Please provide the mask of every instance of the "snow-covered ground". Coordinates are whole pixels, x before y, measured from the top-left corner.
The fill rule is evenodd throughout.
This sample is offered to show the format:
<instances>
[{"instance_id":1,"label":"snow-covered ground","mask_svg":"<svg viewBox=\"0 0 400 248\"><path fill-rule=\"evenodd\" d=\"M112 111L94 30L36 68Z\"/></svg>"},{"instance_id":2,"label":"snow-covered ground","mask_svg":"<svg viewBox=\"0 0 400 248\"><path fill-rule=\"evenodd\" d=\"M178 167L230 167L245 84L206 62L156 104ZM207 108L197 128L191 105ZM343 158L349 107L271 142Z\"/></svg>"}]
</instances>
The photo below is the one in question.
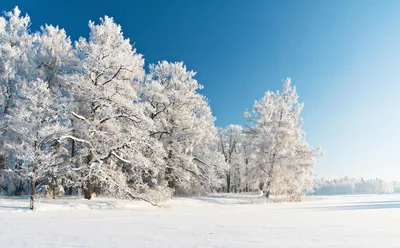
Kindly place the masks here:
<instances>
[{"instance_id":1,"label":"snow-covered ground","mask_svg":"<svg viewBox=\"0 0 400 248\"><path fill-rule=\"evenodd\" d=\"M0 199L0 248L44 247L48 248L65 247L91 247L95 248L126 247L273 247L287 248L292 247L308 248L349 247L355 248L366 247L400 247L400 195L308 197L301 203L281 203L277 204L255 203L253 196L235 195L216 195L202 198L175 198L165 208L156 208L142 202L118 201L98 198L91 201L80 199L39 200L36 212L27 211L28 201L21 199Z\"/></svg>"}]
</instances>

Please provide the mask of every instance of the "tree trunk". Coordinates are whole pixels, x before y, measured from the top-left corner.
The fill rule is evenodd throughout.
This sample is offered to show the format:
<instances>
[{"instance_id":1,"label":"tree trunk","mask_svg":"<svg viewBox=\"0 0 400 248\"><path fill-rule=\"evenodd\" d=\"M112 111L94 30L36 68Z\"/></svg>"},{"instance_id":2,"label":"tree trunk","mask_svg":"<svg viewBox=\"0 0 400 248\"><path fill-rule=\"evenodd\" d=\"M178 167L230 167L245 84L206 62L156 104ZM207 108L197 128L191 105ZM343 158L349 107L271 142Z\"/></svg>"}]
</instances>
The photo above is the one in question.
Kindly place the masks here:
<instances>
[{"instance_id":1,"label":"tree trunk","mask_svg":"<svg viewBox=\"0 0 400 248\"><path fill-rule=\"evenodd\" d=\"M34 210L34 204L35 188L36 172L36 167L34 167L32 176L31 189L30 206L30 210Z\"/></svg>"},{"instance_id":2,"label":"tree trunk","mask_svg":"<svg viewBox=\"0 0 400 248\"><path fill-rule=\"evenodd\" d=\"M173 168L169 167L165 169L165 179L169 188L174 189L175 194L176 193L176 189L178 185L177 181L174 175L173 174ZM171 148L168 152L168 155L166 161L168 166L168 162L173 158L173 152ZM170 141L169 144L170 146L172 143L172 141Z\"/></svg>"},{"instance_id":3,"label":"tree trunk","mask_svg":"<svg viewBox=\"0 0 400 248\"><path fill-rule=\"evenodd\" d=\"M88 170L89 175L88 175L86 188L84 190L84 198L88 200L90 200L92 197L91 185L90 174ZM91 162L93 158L93 154L90 150L90 152L88 156L88 167L90 166L90 162Z\"/></svg>"},{"instance_id":4,"label":"tree trunk","mask_svg":"<svg viewBox=\"0 0 400 248\"><path fill-rule=\"evenodd\" d=\"M3 111L4 115L5 115L9 114L9 110L11 103L11 95L12 85L11 80L8 80L7 86L6 89L7 95L5 101L5 103ZM0 157L1 162L0 162L0 171L5 169L5 165L6 157L2 154L1 153ZM1 196L2 186L3 186L0 181L0 194ZM0 173L0 177L2 175L1 171ZM3 160L4 162L4 164L1 163ZM2 145L4 145L3 142ZM5 128L6 130L6 127ZM2 147L3 149L3 146Z\"/></svg>"},{"instance_id":5,"label":"tree trunk","mask_svg":"<svg viewBox=\"0 0 400 248\"><path fill-rule=\"evenodd\" d=\"M52 180L52 189L51 187L52 191L52 199L55 200L56 198L56 180L54 177Z\"/></svg>"},{"instance_id":6,"label":"tree trunk","mask_svg":"<svg viewBox=\"0 0 400 248\"><path fill-rule=\"evenodd\" d=\"M266 187L266 195L265 195L268 200L270 197L270 189L271 181L268 181Z\"/></svg>"},{"instance_id":7,"label":"tree trunk","mask_svg":"<svg viewBox=\"0 0 400 248\"><path fill-rule=\"evenodd\" d=\"M94 192L96 197L99 195L97 183L96 182L93 186L93 192Z\"/></svg>"},{"instance_id":8,"label":"tree trunk","mask_svg":"<svg viewBox=\"0 0 400 248\"><path fill-rule=\"evenodd\" d=\"M88 178L86 188L84 190L84 198L88 200L90 200L92 198L91 185L90 178Z\"/></svg>"},{"instance_id":9,"label":"tree trunk","mask_svg":"<svg viewBox=\"0 0 400 248\"><path fill-rule=\"evenodd\" d=\"M2 187L3 187L2 183L1 179L2 181L2 171L5 169L6 159L4 155L0 155L0 196L2 192Z\"/></svg>"},{"instance_id":10,"label":"tree trunk","mask_svg":"<svg viewBox=\"0 0 400 248\"><path fill-rule=\"evenodd\" d=\"M226 176L227 184L227 193L230 193L231 181L230 172L228 172Z\"/></svg>"},{"instance_id":11,"label":"tree trunk","mask_svg":"<svg viewBox=\"0 0 400 248\"><path fill-rule=\"evenodd\" d=\"M10 79L9 82L7 84L7 89L6 87L7 95L4 107L4 114L8 114L9 113L9 109L11 104L12 85L12 83Z\"/></svg>"},{"instance_id":12,"label":"tree trunk","mask_svg":"<svg viewBox=\"0 0 400 248\"><path fill-rule=\"evenodd\" d=\"M71 147L71 157L72 159L75 155L75 140L72 140Z\"/></svg>"}]
</instances>

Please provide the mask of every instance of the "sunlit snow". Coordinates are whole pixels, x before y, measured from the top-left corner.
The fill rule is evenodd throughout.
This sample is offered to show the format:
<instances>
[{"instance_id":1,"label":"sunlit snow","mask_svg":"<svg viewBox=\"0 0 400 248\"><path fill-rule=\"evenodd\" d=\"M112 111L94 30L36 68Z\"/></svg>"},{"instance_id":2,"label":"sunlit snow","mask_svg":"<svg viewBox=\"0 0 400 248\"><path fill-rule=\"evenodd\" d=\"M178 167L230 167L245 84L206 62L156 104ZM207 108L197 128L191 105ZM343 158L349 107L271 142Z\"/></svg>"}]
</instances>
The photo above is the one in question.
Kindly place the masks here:
<instances>
[{"instance_id":1,"label":"sunlit snow","mask_svg":"<svg viewBox=\"0 0 400 248\"><path fill-rule=\"evenodd\" d=\"M282 203L272 204L262 203L253 196L237 195L216 195L202 198L175 198L166 206L162 208L153 207L143 202L135 202L103 199L99 198L90 201L78 199L38 200L37 210L33 212L26 210L30 202L20 199L0 199L0 247L15 248L27 247L31 248L42 247L91 247L95 248L110 247L284 247L314 247L318 248L339 247L398 247L400 243L398 227L400 220L400 195L341 196L323 197L307 197L300 203Z\"/></svg>"}]
</instances>

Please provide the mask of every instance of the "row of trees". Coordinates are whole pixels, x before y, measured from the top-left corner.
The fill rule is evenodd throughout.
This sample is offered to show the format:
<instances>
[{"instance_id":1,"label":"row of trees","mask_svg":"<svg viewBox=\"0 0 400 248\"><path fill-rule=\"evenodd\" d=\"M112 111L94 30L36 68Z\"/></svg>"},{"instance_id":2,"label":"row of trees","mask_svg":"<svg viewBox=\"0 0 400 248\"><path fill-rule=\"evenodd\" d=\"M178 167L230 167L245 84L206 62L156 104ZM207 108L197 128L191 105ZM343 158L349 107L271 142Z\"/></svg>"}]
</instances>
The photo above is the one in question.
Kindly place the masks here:
<instances>
[{"instance_id":1,"label":"row of trees","mask_svg":"<svg viewBox=\"0 0 400 248\"><path fill-rule=\"evenodd\" d=\"M318 195L337 195L360 194L371 194L392 193L396 193L400 192L400 182L388 182L378 178L374 179L370 179L366 180L362 178L353 178L345 177L337 179L329 180L325 180L322 178L315 178L313 184L313 191L309 194Z\"/></svg>"},{"instance_id":2,"label":"row of trees","mask_svg":"<svg viewBox=\"0 0 400 248\"><path fill-rule=\"evenodd\" d=\"M100 23L89 22L90 32L88 38L81 38L73 43L63 29L49 25L44 26L37 32L29 31L30 17L21 15L20 9L16 8L0 17L0 105L2 109L0 116L0 130L1 134L0 183L6 194L35 194L35 188L54 197L60 194L79 194L82 189L85 199L90 199L93 193L101 193L119 197L138 198L153 202L170 197L172 192L207 192L215 190L229 191L264 189L268 198L270 192L275 194L294 195L310 187L311 172L319 153L306 143L299 116L303 105L298 103L298 96L289 79L284 81L282 92L267 92L261 101L255 103L253 111L244 113L249 123L244 127L231 125L226 128L217 129L207 99L198 92L203 88L194 78L195 72L187 70L183 63L173 63L164 61L150 65L146 73L143 56L132 47L129 39L124 38L121 28L109 17L100 18Z\"/></svg>"}]
</instances>

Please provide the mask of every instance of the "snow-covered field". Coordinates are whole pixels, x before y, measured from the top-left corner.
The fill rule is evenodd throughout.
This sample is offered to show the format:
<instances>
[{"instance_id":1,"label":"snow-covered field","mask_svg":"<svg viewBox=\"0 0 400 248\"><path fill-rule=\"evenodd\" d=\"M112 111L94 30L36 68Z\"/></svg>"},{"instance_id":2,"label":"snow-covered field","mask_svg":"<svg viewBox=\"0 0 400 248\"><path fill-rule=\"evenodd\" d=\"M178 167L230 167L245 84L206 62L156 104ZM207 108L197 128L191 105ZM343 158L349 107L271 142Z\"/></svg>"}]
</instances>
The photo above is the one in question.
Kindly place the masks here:
<instances>
[{"instance_id":1,"label":"snow-covered field","mask_svg":"<svg viewBox=\"0 0 400 248\"><path fill-rule=\"evenodd\" d=\"M298 247L305 248L352 247L356 248L365 247L400 247L400 195L308 197L301 203L281 203L277 204L253 203L252 196L236 195L216 195L202 198L175 198L165 208L155 208L141 202L118 201L99 198L89 201L79 199L39 200L36 212L27 211L28 201L21 199L0 199L0 248L44 247L48 248L65 247L91 247L95 248L124 247L275 247Z\"/></svg>"}]
</instances>

